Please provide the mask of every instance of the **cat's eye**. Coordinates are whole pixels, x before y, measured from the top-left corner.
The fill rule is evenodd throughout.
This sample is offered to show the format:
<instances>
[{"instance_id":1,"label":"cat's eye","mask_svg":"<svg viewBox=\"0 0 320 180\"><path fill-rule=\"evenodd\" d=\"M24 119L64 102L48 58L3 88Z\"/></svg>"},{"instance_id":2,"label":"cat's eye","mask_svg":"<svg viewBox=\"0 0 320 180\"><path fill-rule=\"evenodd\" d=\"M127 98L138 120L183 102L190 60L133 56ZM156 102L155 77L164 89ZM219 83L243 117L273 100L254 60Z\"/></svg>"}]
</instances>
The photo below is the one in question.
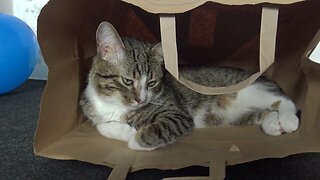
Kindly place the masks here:
<instances>
[{"instance_id":1,"label":"cat's eye","mask_svg":"<svg viewBox=\"0 0 320 180\"><path fill-rule=\"evenodd\" d=\"M156 83L158 81L152 80L154 81L149 81L148 83L148 87L153 87Z\"/></svg>"},{"instance_id":2,"label":"cat's eye","mask_svg":"<svg viewBox=\"0 0 320 180\"><path fill-rule=\"evenodd\" d=\"M129 86L133 85L133 80L132 80L122 77L122 80L125 85Z\"/></svg>"}]
</instances>

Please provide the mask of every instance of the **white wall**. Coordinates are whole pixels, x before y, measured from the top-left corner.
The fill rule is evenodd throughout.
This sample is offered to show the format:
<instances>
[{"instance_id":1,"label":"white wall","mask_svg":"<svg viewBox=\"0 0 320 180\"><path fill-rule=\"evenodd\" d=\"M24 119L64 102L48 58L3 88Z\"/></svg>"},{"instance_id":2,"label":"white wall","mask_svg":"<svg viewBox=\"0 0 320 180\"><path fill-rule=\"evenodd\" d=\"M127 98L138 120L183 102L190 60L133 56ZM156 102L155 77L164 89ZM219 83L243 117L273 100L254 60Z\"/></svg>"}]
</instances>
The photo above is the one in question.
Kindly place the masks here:
<instances>
[{"instance_id":1,"label":"white wall","mask_svg":"<svg viewBox=\"0 0 320 180\"><path fill-rule=\"evenodd\" d=\"M6 13L8 14L12 14L23 20L36 32L37 28L37 18L39 14L41 9L48 1L49 0L0 0L0 12ZM33 79L47 79L48 69L42 57L41 55L35 69L29 78ZM316 49L315 51L310 58L311 60L315 62L320 63L320 45Z\"/></svg>"},{"instance_id":2,"label":"white wall","mask_svg":"<svg viewBox=\"0 0 320 180\"><path fill-rule=\"evenodd\" d=\"M49 0L13 0L13 15L25 21L35 32L36 34L37 30L37 19L41 9L48 1ZM47 79L48 71L47 65L45 63L43 59L42 55L40 55L39 61L30 77L28 78L33 79Z\"/></svg>"},{"instance_id":3,"label":"white wall","mask_svg":"<svg viewBox=\"0 0 320 180\"><path fill-rule=\"evenodd\" d=\"M1 0L0 3L0 11L1 13L12 14L13 12L13 5L12 0Z\"/></svg>"},{"instance_id":4,"label":"white wall","mask_svg":"<svg viewBox=\"0 0 320 180\"><path fill-rule=\"evenodd\" d=\"M319 42L316 47L310 55L309 57L311 61L315 62L319 64L320 64L320 42Z\"/></svg>"},{"instance_id":5,"label":"white wall","mask_svg":"<svg viewBox=\"0 0 320 180\"><path fill-rule=\"evenodd\" d=\"M13 15L25 21L34 31L36 35L37 25L37 18L39 14L41 9L48 1L49 0L0 0L0 12ZM32 79L40 79L44 80L47 79L48 71L47 65L45 63L41 54L40 52L40 56L37 64L34 70L30 76L29 78Z\"/></svg>"}]
</instances>

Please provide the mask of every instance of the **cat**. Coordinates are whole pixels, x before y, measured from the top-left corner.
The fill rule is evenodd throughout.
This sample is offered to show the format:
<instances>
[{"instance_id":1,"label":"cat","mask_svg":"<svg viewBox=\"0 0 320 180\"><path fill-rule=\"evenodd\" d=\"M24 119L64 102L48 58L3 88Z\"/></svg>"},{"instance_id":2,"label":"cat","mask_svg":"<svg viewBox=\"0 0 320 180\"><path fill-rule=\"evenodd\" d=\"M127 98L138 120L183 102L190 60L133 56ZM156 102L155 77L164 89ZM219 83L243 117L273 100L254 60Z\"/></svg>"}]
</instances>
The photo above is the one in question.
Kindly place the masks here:
<instances>
[{"instance_id":1,"label":"cat","mask_svg":"<svg viewBox=\"0 0 320 180\"><path fill-rule=\"evenodd\" d=\"M88 76L88 83L80 99L80 104L84 114L93 124L101 135L110 138L127 141L129 149L148 151L173 143L183 136L187 135L195 128L200 128L233 125L259 125L266 134L276 136L297 130L300 121L296 115L296 106L283 92L277 84L262 77L249 86L236 93L220 95L204 95L193 91L181 84L169 73L164 68L163 56L161 42L155 45L129 38L121 38L113 26L107 22L102 22L99 26L96 33L97 49L97 54L93 59L93 63ZM181 75L188 79L200 84L210 86L230 86L248 78L250 74L240 69L228 67L193 67L180 67Z\"/></svg>"}]
</instances>

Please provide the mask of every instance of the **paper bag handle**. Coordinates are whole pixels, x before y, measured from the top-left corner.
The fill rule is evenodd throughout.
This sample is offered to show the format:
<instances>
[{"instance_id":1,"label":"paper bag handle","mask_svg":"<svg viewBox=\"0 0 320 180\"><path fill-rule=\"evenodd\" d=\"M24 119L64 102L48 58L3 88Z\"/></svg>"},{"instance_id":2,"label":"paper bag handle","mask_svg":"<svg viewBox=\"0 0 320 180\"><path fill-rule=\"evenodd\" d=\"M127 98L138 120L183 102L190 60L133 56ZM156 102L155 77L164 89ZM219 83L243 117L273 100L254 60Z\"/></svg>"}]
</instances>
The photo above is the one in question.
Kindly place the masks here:
<instances>
[{"instance_id":1,"label":"paper bag handle","mask_svg":"<svg viewBox=\"0 0 320 180\"><path fill-rule=\"evenodd\" d=\"M228 150L219 150L203 152L208 158L210 167L209 172L209 177L180 177L166 178L163 180L169 180L198 179L207 180L211 179L216 180L223 180L225 176L225 172L226 162L230 160L234 160L239 159L242 157L240 149L236 145L232 145ZM135 152L124 148L117 147L106 157L105 161L108 162L116 162L116 163L108 179L109 180L125 180L127 175L128 174L133 163L136 157ZM198 151L191 153L200 153ZM192 161L188 162L192 164Z\"/></svg>"},{"instance_id":2,"label":"paper bag handle","mask_svg":"<svg viewBox=\"0 0 320 180\"><path fill-rule=\"evenodd\" d=\"M195 179L207 180L211 179L216 180L223 180L225 177L225 171L226 163L227 159L237 159L241 156L239 156L239 151L237 150L228 154L229 157L225 157L217 158L210 160L210 168L209 177L180 177L164 178L164 180L181 180L188 179L197 180ZM132 158L127 159L127 157L121 157L113 169L109 177L108 176L108 180L125 180L127 175L129 172L132 162Z\"/></svg>"},{"instance_id":3,"label":"paper bag handle","mask_svg":"<svg viewBox=\"0 0 320 180\"><path fill-rule=\"evenodd\" d=\"M236 145L232 145L229 150L230 151L220 152L218 155L217 152L212 152L212 154L217 154L211 158L209 162L209 176L195 177L175 177L165 178L162 180L222 180L225 178L226 174L226 165L227 161L231 160L240 159L242 156L240 150Z\"/></svg>"},{"instance_id":4,"label":"paper bag handle","mask_svg":"<svg viewBox=\"0 0 320 180\"><path fill-rule=\"evenodd\" d=\"M248 86L252 83L269 67L273 64L275 56L275 50L276 36L278 20L278 8L274 7L263 7L262 10L261 22L260 39L259 64L259 72L252 75L249 78L234 85L226 87L210 87L204 86L188 80L179 74L178 65L178 58L176 40L176 29L175 16L172 14L160 14L160 23L161 37L164 59L165 67L168 71L171 74L180 82L192 90L200 93L208 95L223 94L233 93L238 91Z\"/></svg>"},{"instance_id":5,"label":"paper bag handle","mask_svg":"<svg viewBox=\"0 0 320 180\"><path fill-rule=\"evenodd\" d=\"M129 171L131 166L131 162L129 162L124 158L122 158L115 166L112 171L108 178L108 180L125 180Z\"/></svg>"},{"instance_id":6,"label":"paper bag handle","mask_svg":"<svg viewBox=\"0 0 320 180\"><path fill-rule=\"evenodd\" d=\"M226 160L222 159L218 159L220 160L211 160L210 163L209 176L195 177L173 177L165 178L162 180L222 180L226 177L225 176Z\"/></svg>"},{"instance_id":7,"label":"paper bag handle","mask_svg":"<svg viewBox=\"0 0 320 180\"><path fill-rule=\"evenodd\" d=\"M117 147L106 157L105 161L108 162L112 162L112 161L116 162L115 166L114 166L112 171L108 178L108 180L125 180L129 172L133 162L135 160L135 156L130 150L123 148Z\"/></svg>"}]
</instances>

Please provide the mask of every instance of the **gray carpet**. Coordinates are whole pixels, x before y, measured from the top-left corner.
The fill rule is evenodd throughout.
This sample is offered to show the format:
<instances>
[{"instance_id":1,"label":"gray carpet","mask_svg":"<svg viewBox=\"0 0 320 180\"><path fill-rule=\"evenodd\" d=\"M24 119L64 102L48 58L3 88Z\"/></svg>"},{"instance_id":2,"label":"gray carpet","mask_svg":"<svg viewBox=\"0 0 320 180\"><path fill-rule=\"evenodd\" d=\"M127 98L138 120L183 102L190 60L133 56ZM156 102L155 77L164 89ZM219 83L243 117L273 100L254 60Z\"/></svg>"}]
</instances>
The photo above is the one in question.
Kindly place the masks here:
<instances>
[{"instance_id":1,"label":"gray carpet","mask_svg":"<svg viewBox=\"0 0 320 180\"><path fill-rule=\"evenodd\" d=\"M77 161L61 161L38 157L33 154L33 148L32 144L34 132L36 127L40 100L45 85L45 81L39 81L29 80L19 88L12 92L4 95L0 95L0 156L0 179L34 179L75 179L79 180L96 179L106 179L111 172L110 168ZM316 180L320 179L320 153L308 153L304 154L295 155L280 159L266 159L238 165L230 166L227 167L227 180L255 179L280 180ZM188 176L208 176L208 168L202 167L189 167L178 170L158 170L154 169L138 171L129 174L127 179L132 180L154 180L161 179L165 177Z\"/></svg>"}]
</instances>

